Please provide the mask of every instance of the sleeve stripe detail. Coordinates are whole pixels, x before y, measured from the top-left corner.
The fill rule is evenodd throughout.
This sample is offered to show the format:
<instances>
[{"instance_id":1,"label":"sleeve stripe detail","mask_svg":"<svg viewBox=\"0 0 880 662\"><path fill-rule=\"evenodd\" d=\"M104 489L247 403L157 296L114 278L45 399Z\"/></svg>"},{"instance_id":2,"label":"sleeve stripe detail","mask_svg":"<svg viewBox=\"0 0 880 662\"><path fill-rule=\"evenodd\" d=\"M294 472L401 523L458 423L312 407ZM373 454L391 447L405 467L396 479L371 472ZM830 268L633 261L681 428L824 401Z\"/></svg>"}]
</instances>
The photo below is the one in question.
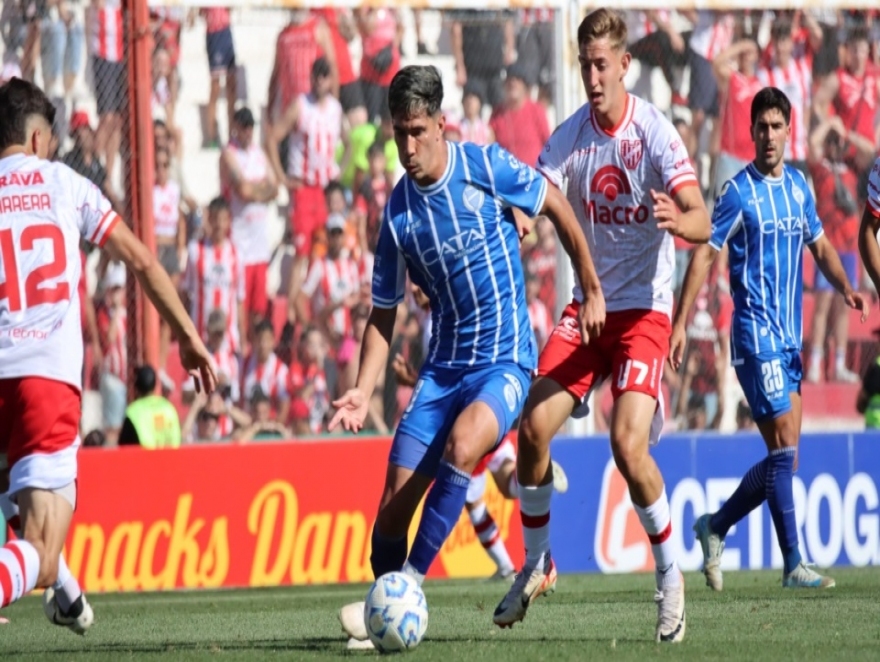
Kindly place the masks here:
<instances>
[{"instance_id":1,"label":"sleeve stripe detail","mask_svg":"<svg viewBox=\"0 0 880 662\"><path fill-rule=\"evenodd\" d=\"M867 209L870 214L876 218L880 218L880 201L876 205L870 198L867 202Z\"/></svg>"},{"instance_id":2,"label":"sleeve stripe detail","mask_svg":"<svg viewBox=\"0 0 880 662\"><path fill-rule=\"evenodd\" d=\"M824 229L825 228L821 228L819 232L808 240L809 241L805 241L806 245L811 245L818 241L825 234Z\"/></svg>"},{"instance_id":3,"label":"sleeve stripe detail","mask_svg":"<svg viewBox=\"0 0 880 662\"><path fill-rule=\"evenodd\" d=\"M98 224L90 241L94 244L102 247L110 233L120 219L119 215L112 210L109 210L104 216Z\"/></svg>"},{"instance_id":4,"label":"sleeve stripe detail","mask_svg":"<svg viewBox=\"0 0 880 662\"><path fill-rule=\"evenodd\" d=\"M548 187L550 186L550 182L546 178L539 174L540 179L540 183L542 190L540 191L538 199L534 209L534 216L538 216L544 207L548 193Z\"/></svg>"},{"instance_id":5,"label":"sleeve stripe detail","mask_svg":"<svg viewBox=\"0 0 880 662\"><path fill-rule=\"evenodd\" d=\"M374 295L372 299L374 306L382 308L392 308L397 306L404 301L404 297L398 297L395 299L385 299L378 297Z\"/></svg>"},{"instance_id":6,"label":"sleeve stripe detail","mask_svg":"<svg viewBox=\"0 0 880 662\"><path fill-rule=\"evenodd\" d=\"M723 247L722 246L718 246L715 241L710 239L707 243L710 247L719 252L721 251Z\"/></svg>"},{"instance_id":7,"label":"sleeve stripe detail","mask_svg":"<svg viewBox=\"0 0 880 662\"><path fill-rule=\"evenodd\" d=\"M690 179L677 183L669 192L670 197L674 197L681 189L691 186L698 186L698 181L694 178L695 179Z\"/></svg>"}]
</instances>

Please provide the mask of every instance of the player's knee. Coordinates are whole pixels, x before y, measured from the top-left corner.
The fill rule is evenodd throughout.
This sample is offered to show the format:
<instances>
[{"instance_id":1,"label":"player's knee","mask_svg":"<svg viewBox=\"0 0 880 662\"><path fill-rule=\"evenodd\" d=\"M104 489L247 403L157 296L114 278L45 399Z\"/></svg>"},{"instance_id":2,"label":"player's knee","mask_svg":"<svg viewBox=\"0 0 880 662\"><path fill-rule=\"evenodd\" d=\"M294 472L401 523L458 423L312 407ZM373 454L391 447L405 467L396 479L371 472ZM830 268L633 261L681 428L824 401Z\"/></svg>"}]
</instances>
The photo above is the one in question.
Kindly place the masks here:
<instances>
[{"instance_id":1,"label":"player's knee","mask_svg":"<svg viewBox=\"0 0 880 662\"><path fill-rule=\"evenodd\" d=\"M469 473L474 470L487 449L481 447L472 436L467 435L453 431L447 443L444 453L444 458L446 462L461 470Z\"/></svg>"},{"instance_id":2,"label":"player's knee","mask_svg":"<svg viewBox=\"0 0 880 662\"><path fill-rule=\"evenodd\" d=\"M612 451L616 465L621 474L627 482L641 477L643 467L648 456L647 445L639 441L634 434L623 433L616 438L612 444Z\"/></svg>"},{"instance_id":3,"label":"player's knee","mask_svg":"<svg viewBox=\"0 0 880 662\"><path fill-rule=\"evenodd\" d=\"M530 410L523 418L520 425L518 440L518 456L539 456L548 451L550 438L556 432L549 430L539 408Z\"/></svg>"}]
</instances>

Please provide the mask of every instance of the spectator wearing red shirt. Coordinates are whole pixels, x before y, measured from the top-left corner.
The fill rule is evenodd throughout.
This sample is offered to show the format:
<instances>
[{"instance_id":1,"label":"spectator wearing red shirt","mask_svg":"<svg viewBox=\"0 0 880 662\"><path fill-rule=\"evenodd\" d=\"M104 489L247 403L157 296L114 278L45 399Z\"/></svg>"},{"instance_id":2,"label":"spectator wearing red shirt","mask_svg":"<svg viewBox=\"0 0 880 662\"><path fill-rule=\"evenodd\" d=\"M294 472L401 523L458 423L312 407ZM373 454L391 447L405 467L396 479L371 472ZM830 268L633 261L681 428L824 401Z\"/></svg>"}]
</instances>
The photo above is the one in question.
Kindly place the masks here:
<instances>
[{"instance_id":1,"label":"spectator wearing red shirt","mask_svg":"<svg viewBox=\"0 0 880 662\"><path fill-rule=\"evenodd\" d=\"M507 68L507 75L504 85L505 95L503 104L494 109L490 122L490 127L493 131L497 142L522 162L534 167L544 145L550 136L550 131L545 107L530 98L524 70L521 65L515 64Z\"/></svg>"},{"instance_id":2,"label":"spectator wearing red shirt","mask_svg":"<svg viewBox=\"0 0 880 662\"><path fill-rule=\"evenodd\" d=\"M387 114L387 94L391 81L400 68L400 24L395 10L390 8L359 8L356 15L362 42L361 80L368 121L375 122Z\"/></svg>"},{"instance_id":3,"label":"spectator wearing red shirt","mask_svg":"<svg viewBox=\"0 0 880 662\"><path fill-rule=\"evenodd\" d=\"M291 364L289 374L289 389L292 401L293 430L300 431L307 429L309 434L319 434L324 431L325 418L330 409L330 403L335 394L336 377L333 364L327 361L327 345L325 337L317 326L310 326L305 329L301 338L297 361ZM302 425L304 417L307 425Z\"/></svg>"},{"instance_id":4,"label":"spectator wearing red shirt","mask_svg":"<svg viewBox=\"0 0 880 662\"><path fill-rule=\"evenodd\" d=\"M349 48L349 44L357 35L357 30L351 10L347 8L329 8L313 9L314 14L323 18L328 27L333 46L338 75L339 99L351 127L359 126L367 121L367 114L361 82L355 73Z\"/></svg>"},{"instance_id":5,"label":"spectator wearing red shirt","mask_svg":"<svg viewBox=\"0 0 880 662\"><path fill-rule=\"evenodd\" d=\"M377 141L372 144L368 151L369 172L355 198L355 211L357 215L357 223L360 248L362 253L374 253L378 237L379 228L383 218L385 205L391 192L385 173L387 161L383 144Z\"/></svg>"},{"instance_id":6,"label":"spectator wearing red shirt","mask_svg":"<svg viewBox=\"0 0 880 662\"><path fill-rule=\"evenodd\" d=\"M850 283L860 282L858 248L859 204L857 194L858 178L844 160L845 149L842 137L849 131L840 116L833 116L817 126L810 138L809 167L815 190L816 210L831 244L838 253ZM811 351L807 380L814 383L820 381L823 374L824 348L828 321L831 320L831 333L835 346L835 381L857 383L859 377L845 365L849 318L843 296L837 293L818 268L815 273L815 305L811 330Z\"/></svg>"}]
</instances>

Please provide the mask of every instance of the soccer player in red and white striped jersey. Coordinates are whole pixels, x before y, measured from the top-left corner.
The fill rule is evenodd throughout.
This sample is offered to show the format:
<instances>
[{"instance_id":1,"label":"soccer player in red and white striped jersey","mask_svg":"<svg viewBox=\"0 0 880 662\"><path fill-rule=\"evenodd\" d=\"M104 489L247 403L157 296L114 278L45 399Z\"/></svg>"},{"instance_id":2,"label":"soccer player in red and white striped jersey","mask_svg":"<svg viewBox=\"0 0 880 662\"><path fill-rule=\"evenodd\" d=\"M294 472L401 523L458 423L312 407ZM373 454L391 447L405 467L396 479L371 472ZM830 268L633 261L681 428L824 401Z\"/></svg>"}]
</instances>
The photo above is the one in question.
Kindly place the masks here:
<instances>
[{"instance_id":1,"label":"soccer player in red and white striped jersey","mask_svg":"<svg viewBox=\"0 0 880 662\"><path fill-rule=\"evenodd\" d=\"M249 403L258 389L269 398L277 420L283 422L287 421L290 404L290 398L288 388L288 368L275 352L275 344L274 329L270 321L265 320L256 326L252 352L245 364L242 382L242 403Z\"/></svg>"},{"instance_id":2,"label":"soccer player in red and white striped jersey","mask_svg":"<svg viewBox=\"0 0 880 662\"><path fill-rule=\"evenodd\" d=\"M212 311L218 309L224 312L227 322L227 331L224 347L235 353L241 353L246 338L244 309L245 289L244 267L237 251L229 237L231 218L229 205L223 197L217 197L208 205L208 217L206 225L206 236L201 240L191 242L188 248L188 256L183 288L189 299L191 315L203 340L207 340L207 320Z\"/></svg>"}]
</instances>

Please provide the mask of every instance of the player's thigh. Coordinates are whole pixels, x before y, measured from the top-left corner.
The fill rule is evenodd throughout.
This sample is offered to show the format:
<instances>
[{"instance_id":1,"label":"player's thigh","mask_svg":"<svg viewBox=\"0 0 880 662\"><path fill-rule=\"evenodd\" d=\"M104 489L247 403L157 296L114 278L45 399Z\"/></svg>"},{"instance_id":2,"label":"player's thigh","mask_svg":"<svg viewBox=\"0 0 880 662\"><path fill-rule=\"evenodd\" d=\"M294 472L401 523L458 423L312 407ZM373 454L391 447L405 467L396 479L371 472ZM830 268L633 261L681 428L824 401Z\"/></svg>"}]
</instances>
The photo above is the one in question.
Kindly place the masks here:
<instances>
[{"instance_id":1,"label":"player's thigh","mask_svg":"<svg viewBox=\"0 0 880 662\"><path fill-rule=\"evenodd\" d=\"M792 394L799 395L802 376L802 366L799 352L765 352L744 357L739 365L735 366L736 373L759 429L769 449L772 450L783 447L796 445L800 424L794 411Z\"/></svg>"},{"instance_id":2,"label":"player's thigh","mask_svg":"<svg viewBox=\"0 0 880 662\"><path fill-rule=\"evenodd\" d=\"M395 433L389 458L390 462L433 479L435 475L450 432L460 411L460 382L456 379L457 371L434 371L426 368L420 375Z\"/></svg>"},{"instance_id":3,"label":"player's thigh","mask_svg":"<svg viewBox=\"0 0 880 662\"><path fill-rule=\"evenodd\" d=\"M462 382L461 401L463 408L452 431L464 437L468 435L468 426L473 424L475 432L479 428L481 437L485 437L490 445L488 450L492 450L499 446L510 431L521 414L531 382L530 370L514 363L502 363L466 373Z\"/></svg>"}]
</instances>

